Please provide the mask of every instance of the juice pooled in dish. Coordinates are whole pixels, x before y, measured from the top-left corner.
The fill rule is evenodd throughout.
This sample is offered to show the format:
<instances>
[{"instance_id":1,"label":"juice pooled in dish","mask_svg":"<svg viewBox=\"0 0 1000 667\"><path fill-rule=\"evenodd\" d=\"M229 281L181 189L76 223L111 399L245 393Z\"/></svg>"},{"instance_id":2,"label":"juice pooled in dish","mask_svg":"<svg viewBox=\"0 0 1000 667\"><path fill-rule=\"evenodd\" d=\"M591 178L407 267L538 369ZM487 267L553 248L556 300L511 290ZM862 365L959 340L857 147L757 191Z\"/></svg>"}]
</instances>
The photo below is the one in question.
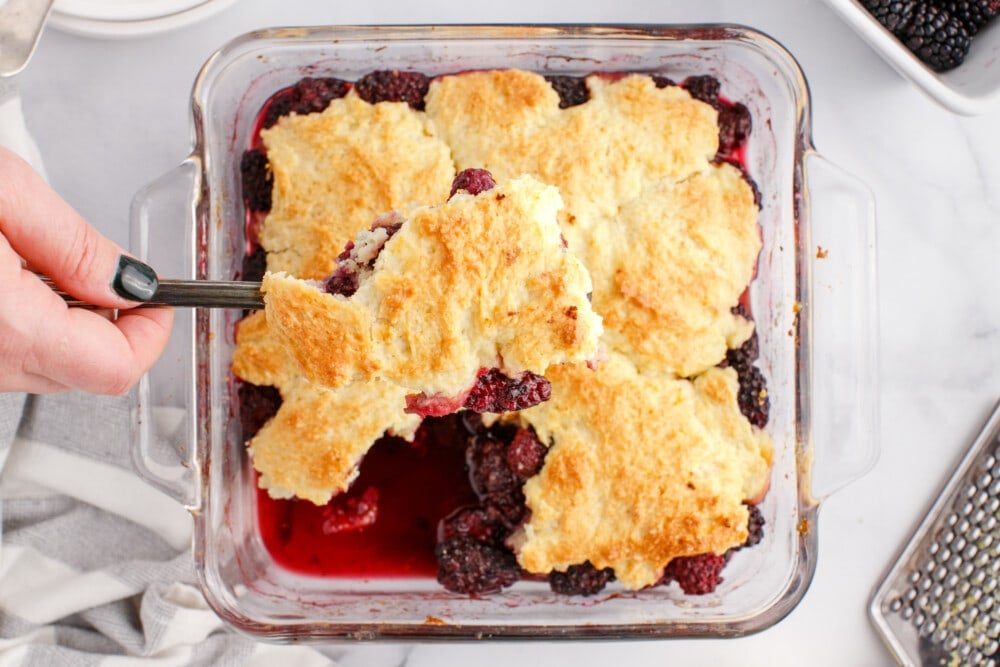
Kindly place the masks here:
<instances>
[{"instance_id":1,"label":"juice pooled in dish","mask_svg":"<svg viewBox=\"0 0 1000 667\"><path fill-rule=\"evenodd\" d=\"M455 174L470 168L487 169L502 187L522 179L556 189L564 204L555 214L566 246L591 276L590 308L603 322L598 363L580 359L547 367L548 400L481 418L469 409L445 418L406 408L409 389L380 379L332 388L309 378L256 313L240 324L233 370L241 380L244 429L263 490L258 502L262 538L276 561L298 571L333 576L435 576L447 590L463 594L495 593L523 579L546 580L557 594L595 594L614 581L627 590L676 583L685 594L709 594L722 580L731 555L762 540L764 519L758 506L768 489L772 456L765 377L757 366L757 339L747 295L762 245L757 217L760 194L742 165L752 120L745 106L725 100L712 77L691 77L679 83L645 74L547 77L519 70L491 70L428 78L416 73L375 72L355 82L311 78L278 93L261 113L263 130L244 158L244 186L250 221L251 260L299 279L354 278L332 259L384 210L407 211L446 200ZM365 266L367 259L348 254L341 261ZM384 246L387 253L408 222Z\"/></svg>"}]
</instances>

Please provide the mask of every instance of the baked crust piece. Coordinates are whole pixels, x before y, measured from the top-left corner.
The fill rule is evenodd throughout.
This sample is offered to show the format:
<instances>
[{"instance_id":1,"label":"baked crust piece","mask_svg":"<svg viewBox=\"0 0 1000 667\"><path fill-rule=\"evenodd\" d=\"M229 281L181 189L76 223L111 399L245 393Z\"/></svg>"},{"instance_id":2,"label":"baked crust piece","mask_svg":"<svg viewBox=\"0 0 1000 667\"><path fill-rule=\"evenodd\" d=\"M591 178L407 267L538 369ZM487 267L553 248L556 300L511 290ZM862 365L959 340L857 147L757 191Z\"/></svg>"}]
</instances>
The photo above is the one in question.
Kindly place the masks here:
<instances>
[{"instance_id":1,"label":"baked crust piece","mask_svg":"<svg viewBox=\"0 0 1000 667\"><path fill-rule=\"evenodd\" d=\"M385 244L368 274L351 298L324 292L319 285L281 273L267 273L262 284L268 325L300 363L303 374L316 383L332 388L381 379L425 395L458 396L472 388L480 368L498 368L510 378L528 371L541 375L553 364L591 360L596 354L602 324L587 300L593 286L581 262L564 248L555 214L562 204L556 188L522 176L475 196L460 191L443 205L413 209L400 229Z\"/></svg>"},{"instance_id":2,"label":"baked crust piece","mask_svg":"<svg viewBox=\"0 0 1000 667\"><path fill-rule=\"evenodd\" d=\"M301 377L297 364L269 332L263 310L242 319L237 328L237 343L232 362L233 371L246 382L277 387L284 401L278 411L247 443L254 467L259 473L258 484L274 498L299 497L319 505L326 504L335 493L346 490L356 475L360 461L376 440L387 432L411 440L420 422L420 417L404 413L406 390L385 382L356 383L339 389L329 389L314 385Z\"/></svg>"},{"instance_id":3,"label":"baked crust piece","mask_svg":"<svg viewBox=\"0 0 1000 667\"><path fill-rule=\"evenodd\" d=\"M285 271L298 277L320 279L330 273L344 244L382 212L445 201L455 172L448 146L432 135L426 119L403 102L368 104L352 90L343 98L334 100L320 113L284 116L273 126L261 132L273 178L272 207L261 228L260 243L268 253L268 268L272 271Z\"/></svg>"},{"instance_id":4,"label":"baked crust piece","mask_svg":"<svg viewBox=\"0 0 1000 667\"><path fill-rule=\"evenodd\" d=\"M720 554L746 541L748 510L743 501L759 501L767 489L773 448L767 433L752 427L736 406L738 383L733 369L713 367L693 380L644 376L625 358L614 353L594 371L579 365L567 365L551 369L552 398L546 403L517 413L516 420L533 427L541 442L550 445L543 469L523 485L530 519L509 539L521 566L531 573L545 573L588 561L598 569L610 567L625 588L637 589L657 583L666 564L675 557L712 553Z\"/></svg>"},{"instance_id":5,"label":"baked crust piece","mask_svg":"<svg viewBox=\"0 0 1000 667\"><path fill-rule=\"evenodd\" d=\"M761 244L760 233L752 192L736 168L724 163L678 181L663 180L648 187L641 197L622 206L614 225L576 226L570 231L571 245L592 272L595 308L604 318L607 331L604 341L609 348L623 351L643 371L691 377L721 362L728 348L737 348L753 333L753 323L731 312L754 275Z\"/></svg>"},{"instance_id":6,"label":"baked crust piece","mask_svg":"<svg viewBox=\"0 0 1000 667\"><path fill-rule=\"evenodd\" d=\"M481 165L500 179L525 172L558 187L566 205L559 217L570 250L584 261L594 281L593 308L606 319L603 344L630 357L645 371L690 377L719 363L728 347L737 347L752 334L752 324L729 312L752 277L761 245L752 190L734 166L711 163L718 149L717 111L676 86L658 88L649 76L632 75L616 80L594 75L585 79L591 98L584 104L560 110L558 95L541 75L522 71L506 70L463 73L433 80L425 104L434 130L452 149L458 169Z\"/></svg>"}]
</instances>

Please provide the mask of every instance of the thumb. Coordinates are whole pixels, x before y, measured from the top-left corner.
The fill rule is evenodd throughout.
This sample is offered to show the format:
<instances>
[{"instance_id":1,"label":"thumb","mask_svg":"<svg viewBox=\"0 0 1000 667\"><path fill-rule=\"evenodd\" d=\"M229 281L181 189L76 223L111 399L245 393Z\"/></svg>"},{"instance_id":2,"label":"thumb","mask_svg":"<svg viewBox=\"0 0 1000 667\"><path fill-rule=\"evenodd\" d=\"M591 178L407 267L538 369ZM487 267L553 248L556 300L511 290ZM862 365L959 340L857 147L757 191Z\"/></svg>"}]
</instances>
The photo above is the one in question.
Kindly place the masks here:
<instances>
[{"instance_id":1,"label":"thumb","mask_svg":"<svg viewBox=\"0 0 1000 667\"><path fill-rule=\"evenodd\" d=\"M0 148L0 231L14 249L32 268L45 274L63 290L82 300L109 308L126 308L153 297L157 286L155 272L148 266L129 256L116 244L103 236L55 193L27 163L10 151Z\"/></svg>"}]
</instances>

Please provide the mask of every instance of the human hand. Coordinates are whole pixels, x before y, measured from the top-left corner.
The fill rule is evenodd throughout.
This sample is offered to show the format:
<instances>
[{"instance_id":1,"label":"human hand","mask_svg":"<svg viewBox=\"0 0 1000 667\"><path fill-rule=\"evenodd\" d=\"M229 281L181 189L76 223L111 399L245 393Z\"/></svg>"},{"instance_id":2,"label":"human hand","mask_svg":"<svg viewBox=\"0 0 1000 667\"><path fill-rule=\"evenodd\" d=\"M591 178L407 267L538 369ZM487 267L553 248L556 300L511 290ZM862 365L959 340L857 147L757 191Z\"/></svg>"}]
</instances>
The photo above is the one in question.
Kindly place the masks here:
<instances>
[{"instance_id":1,"label":"human hand","mask_svg":"<svg viewBox=\"0 0 1000 667\"><path fill-rule=\"evenodd\" d=\"M60 198L25 162L11 152L0 147L0 391L48 393L77 389L100 394L122 395L151 367L166 345L173 319L173 310L165 308L133 309L140 300L149 298L155 290L155 275L149 267L126 255L120 247L104 237ZM107 309L117 309L117 316L80 308L71 308L36 276L36 272L46 275L61 289L79 299Z\"/></svg>"}]
</instances>

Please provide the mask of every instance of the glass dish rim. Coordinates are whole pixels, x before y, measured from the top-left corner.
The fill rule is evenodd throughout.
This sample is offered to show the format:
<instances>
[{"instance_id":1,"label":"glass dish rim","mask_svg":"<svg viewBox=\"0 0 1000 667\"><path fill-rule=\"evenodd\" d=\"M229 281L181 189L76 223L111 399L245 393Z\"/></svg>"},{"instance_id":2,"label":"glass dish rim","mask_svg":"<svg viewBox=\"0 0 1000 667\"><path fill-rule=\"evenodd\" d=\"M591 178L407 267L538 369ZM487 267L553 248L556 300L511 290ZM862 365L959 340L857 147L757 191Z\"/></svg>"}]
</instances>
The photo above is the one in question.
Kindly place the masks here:
<instances>
[{"instance_id":1,"label":"glass dish rim","mask_svg":"<svg viewBox=\"0 0 1000 667\"><path fill-rule=\"evenodd\" d=\"M796 195L793 214L798 227L809 222L808 193L803 186L803 162L812 151L809 87L796 61L780 43L753 28L729 24L495 24L489 25L455 24L444 26L323 26L270 28L247 33L230 41L209 58L196 80L191 96L195 142L192 154L205 158L204 123L206 88L215 63L263 40L325 40L335 35L339 42L360 42L373 37L386 41L524 39L645 39L684 41L701 30L721 41L737 40L752 43L757 49L767 49L769 57L780 58L790 85L794 85L796 106L793 124L796 138L794 173ZM677 624L584 624L553 627L520 625L472 626L368 623L297 623L293 626L275 626L239 617L221 600L213 600L206 571L205 544L206 523L202 513L196 512L195 549L204 555L195 561L199 580L213 609L228 622L249 633L270 638L294 637L318 640L342 637L373 639L434 639L495 637L514 638L647 638L685 636L737 636L760 631L778 622L798 604L807 589L815 568L816 529L814 520L819 504L810 497L804 459L808 457L808 411L802 404L805 399L800 391L796 397L796 460L800 469L798 515L807 529L798 531L796 578L789 580L787 588L779 593L778 602L756 616L724 622L685 623L682 633L677 631ZM200 469L199 490L208 488L207 448L199 447ZM809 386L810 363L798 363L798 385ZM808 324L801 323L802 349L808 350ZM200 209L195 219L205 221L212 217ZM197 205L208 206L208 199L202 192ZM797 281L796 292L802 291L805 278ZM196 329L204 324L203 314L198 315ZM796 250L796 267L802 262Z\"/></svg>"}]
</instances>

